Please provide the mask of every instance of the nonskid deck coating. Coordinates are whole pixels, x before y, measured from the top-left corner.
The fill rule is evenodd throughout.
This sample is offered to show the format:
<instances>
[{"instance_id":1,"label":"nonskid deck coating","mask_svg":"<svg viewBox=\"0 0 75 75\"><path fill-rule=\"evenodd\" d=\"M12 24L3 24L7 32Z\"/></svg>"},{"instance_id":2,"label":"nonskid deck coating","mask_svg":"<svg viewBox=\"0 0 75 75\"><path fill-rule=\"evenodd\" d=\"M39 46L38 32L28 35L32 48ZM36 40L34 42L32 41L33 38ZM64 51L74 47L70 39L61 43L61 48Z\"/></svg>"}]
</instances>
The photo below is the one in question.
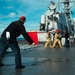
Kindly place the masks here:
<instances>
[{"instance_id":1,"label":"nonskid deck coating","mask_svg":"<svg viewBox=\"0 0 75 75\"><path fill-rule=\"evenodd\" d=\"M43 45L32 47L34 48L30 48L26 50L26 49L21 50L22 62L22 64L26 66L24 69L15 70L15 61L14 56L12 52L7 52L4 57L3 62L5 65L6 66L0 67L0 75L7 75L5 74L10 75L75 75L75 47L66 48L62 47L64 48L52 48L54 49L49 48L45 49L44 47L44 43Z\"/></svg>"}]
</instances>

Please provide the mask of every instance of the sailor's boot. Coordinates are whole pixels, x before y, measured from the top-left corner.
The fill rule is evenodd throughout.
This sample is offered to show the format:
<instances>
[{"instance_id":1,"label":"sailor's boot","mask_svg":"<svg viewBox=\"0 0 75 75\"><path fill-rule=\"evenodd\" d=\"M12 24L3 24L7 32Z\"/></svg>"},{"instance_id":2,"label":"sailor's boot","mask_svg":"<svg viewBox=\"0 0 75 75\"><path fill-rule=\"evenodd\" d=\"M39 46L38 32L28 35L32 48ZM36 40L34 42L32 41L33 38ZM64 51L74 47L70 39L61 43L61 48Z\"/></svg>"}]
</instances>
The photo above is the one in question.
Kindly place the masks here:
<instances>
[{"instance_id":1,"label":"sailor's boot","mask_svg":"<svg viewBox=\"0 0 75 75\"><path fill-rule=\"evenodd\" d=\"M44 47L47 48L48 46L48 42L46 42Z\"/></svg>"},{"instance_id":2,"label":"sailor's boot","mask_svg":"<svg viewBox=\"0 0 75 75\"><path fill-rule=\"evenodd\" d=\"M61 47L63 46L59 45L60 48L63 48Z\"/></svg>"},{"instance_id":3,"label":"sailor's boot","mask_svg":"<svg viewBox=\"0 0 75 75\"><path fill-rule=\"evenodd\" d=\"M50 45L50 48L52 48L54 47Z\"/></svg>"}]
</instances>

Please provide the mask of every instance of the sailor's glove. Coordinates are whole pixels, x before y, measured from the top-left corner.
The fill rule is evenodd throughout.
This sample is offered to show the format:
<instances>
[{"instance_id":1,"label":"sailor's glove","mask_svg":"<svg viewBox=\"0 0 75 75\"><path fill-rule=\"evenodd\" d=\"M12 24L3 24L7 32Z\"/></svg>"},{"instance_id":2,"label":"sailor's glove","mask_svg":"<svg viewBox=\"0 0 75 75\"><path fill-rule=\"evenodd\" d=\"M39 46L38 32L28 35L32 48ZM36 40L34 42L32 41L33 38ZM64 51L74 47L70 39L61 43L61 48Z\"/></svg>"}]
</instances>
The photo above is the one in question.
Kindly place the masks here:
<instances>
[{"instance_id":1,"label":"sailor's glove","mask_svg":"<svg viewBox=\"0 0 75 75\"><path fill-rule=\"evenodd\" d=\"M32 44L33 45L35 45L34 41Z\"/></svg>"},{"instance_id":2,"label":"sailor's glove","mask_svg":"<svg viewBox=\"0 0 75 75\"><path fill-rule=\"evenodd\" d=\"M57 36L57 39L59 39L59 36Z\"/></svg>"}]
</instances>

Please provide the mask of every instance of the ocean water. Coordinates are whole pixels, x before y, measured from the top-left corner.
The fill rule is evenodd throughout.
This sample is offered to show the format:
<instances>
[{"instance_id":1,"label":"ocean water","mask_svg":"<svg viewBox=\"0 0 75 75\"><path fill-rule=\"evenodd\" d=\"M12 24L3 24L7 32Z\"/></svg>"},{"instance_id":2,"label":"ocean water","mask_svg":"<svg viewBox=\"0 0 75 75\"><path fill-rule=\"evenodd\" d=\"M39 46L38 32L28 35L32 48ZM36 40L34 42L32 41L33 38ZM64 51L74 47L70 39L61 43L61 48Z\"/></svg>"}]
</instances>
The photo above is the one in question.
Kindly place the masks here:
<instances>
[{"instance_id":1,"label":"ocean water","mask_svg":"<svg viewBox=\"0 0 75 75\"><path fill-rule=\"evenodd\" d=\"M26 40L23 38L17 38L18 42L20 40Z\"/></svg>"}]
</instances>

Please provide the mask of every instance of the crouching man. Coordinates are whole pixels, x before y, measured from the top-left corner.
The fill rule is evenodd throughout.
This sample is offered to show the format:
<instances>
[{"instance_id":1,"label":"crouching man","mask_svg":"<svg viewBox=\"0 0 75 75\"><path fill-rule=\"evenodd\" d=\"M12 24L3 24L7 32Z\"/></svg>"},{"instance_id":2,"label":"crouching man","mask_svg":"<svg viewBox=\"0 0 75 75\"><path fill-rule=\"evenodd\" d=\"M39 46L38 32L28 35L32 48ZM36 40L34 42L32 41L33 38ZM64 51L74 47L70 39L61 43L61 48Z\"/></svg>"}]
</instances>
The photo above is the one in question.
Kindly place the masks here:
<instances>
[{"instance_id":1,"label":"crouching man","mask_svg":"<svg viewBox=\"0 0 75 75\"><path fill-rule=\"evenodd\" d=\"M48 32L46 38L45 48L46 48L50 45L51 48L51 42L52 44L50 32Z\"/></svg>"},{"instance_id":2,"label":"crouching man","mask_svg":"<svg viewBox=\"0 0 75 75\"><path fill-rule=\"evenodd\" d=\"M61 38L62 36L59 29L57 29L55 34L54 39L53 47L52 48L58 47L62 48Z\"/></svg>"}]
</instances>

